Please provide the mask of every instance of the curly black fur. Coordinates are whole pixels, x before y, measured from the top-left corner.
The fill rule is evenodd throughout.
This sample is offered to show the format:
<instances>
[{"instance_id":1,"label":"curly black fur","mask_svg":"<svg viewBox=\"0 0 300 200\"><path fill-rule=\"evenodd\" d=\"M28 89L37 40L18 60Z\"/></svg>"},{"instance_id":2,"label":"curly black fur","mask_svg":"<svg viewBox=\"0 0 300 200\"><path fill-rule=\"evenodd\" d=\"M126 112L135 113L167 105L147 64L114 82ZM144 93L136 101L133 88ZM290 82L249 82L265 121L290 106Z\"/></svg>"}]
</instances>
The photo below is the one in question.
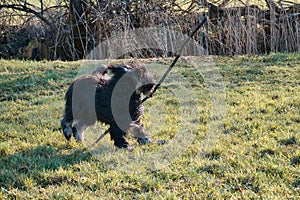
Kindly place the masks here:
<instances>
[{"instance_id":1,"label":"curly black fur","mask_svg":"<svg viewBox=\"0 0 300 200\"><path fill-rule=\"evenodd\" d=\"M86 128L94 124L97 120L109 125L110 125L109 131L111 138L116 146L122 148L126 148L130 146L125 137L128 130L137 138L139 143L150 143L151 141L144 130L143 126L140 122L143 113L142 94L146 95L150 92L155 84L153 76L148 72L144 66L124 65L120 65L118 66L100 67L91 75L84 76L80 77L73 81L65 95L66 102L65 109L65 113L61 123L64 135L67 140L70 140L72 133L77 141L83 141L84 137L84 132ZM111 72L111 77L106 76Z\"/></svg>"}]
</instances>

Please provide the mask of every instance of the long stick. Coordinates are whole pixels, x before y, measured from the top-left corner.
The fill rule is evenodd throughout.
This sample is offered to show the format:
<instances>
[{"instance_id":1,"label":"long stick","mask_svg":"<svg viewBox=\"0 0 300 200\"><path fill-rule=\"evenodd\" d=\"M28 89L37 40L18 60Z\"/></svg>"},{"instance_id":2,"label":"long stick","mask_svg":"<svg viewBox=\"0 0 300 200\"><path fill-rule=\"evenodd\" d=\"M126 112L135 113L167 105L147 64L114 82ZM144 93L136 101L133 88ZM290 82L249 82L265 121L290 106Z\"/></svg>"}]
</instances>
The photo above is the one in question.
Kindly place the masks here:
<instances>
[{"instance_id":1,"label":"long stick","mask_svg":"<svg viewBox=\"0 0 300 200\"><path fill-rule=\"evenodd\" d=\"M95 145L106 135L107 135L110 130L110 128L108 128L105 132L101 134L99 138L91 145L88 147L93 147Z\"/></svg>"},{"instance_id":2,"label":"long stick","mask_svg":"<svg viewBox=\"0 0 300 200\"><path fill-rule=\"evenodd\" d=\"M176 57L175 58L162 77L154 87L152 93L145 97L142 101L143 104L147 99L148 99L153 96L153 95L160 86L161 84L164 80L168 74L174 66L178 60L181 55L182 51L184 47L188 42L194 35L203 25L206 21L207 20L207 16L204 16L201 21L198 25L188 37L180 46Z\"/></svg>"},{"instance_id":3,"label":"long stick","mask_svg":"<svg viewBox=\"0 0 300 200\"><path fill-rule=\"evenodd\" d=\"M168 74L174 66L178 60L181 55L182 51L184 47L188 42L194 35L203 25L206 22L207 18L208 17L204 16L200 23L198 25L194 30L188 37L181 45L179 48L178 53L171 65L169 67L164 74L157 84L155 86L152 93L144 98L142 101L142 103L144 102L151 97L160 86L161 84L164 80ZM91 146L91 147L98 143L109 131L111 129L107 129L104 133L100 135L100 136Z\"/></svg>"}]
</instances>

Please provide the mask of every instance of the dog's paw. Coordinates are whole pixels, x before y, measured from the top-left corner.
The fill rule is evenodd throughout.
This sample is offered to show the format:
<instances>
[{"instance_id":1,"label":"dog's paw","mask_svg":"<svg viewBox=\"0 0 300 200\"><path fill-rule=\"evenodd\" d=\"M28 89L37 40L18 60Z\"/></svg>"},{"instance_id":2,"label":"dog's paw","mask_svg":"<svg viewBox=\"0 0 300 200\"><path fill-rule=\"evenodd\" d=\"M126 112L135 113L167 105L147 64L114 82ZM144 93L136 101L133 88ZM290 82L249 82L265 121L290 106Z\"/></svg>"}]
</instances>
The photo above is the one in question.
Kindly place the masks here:
<instances>
[{"instance_id":1,"label":"dog's paw","mask_svg":"<svg viewBox=\"0 0 300 200\"><path fill-rule=\"evenodd\" d=\"M71 140L70 139L72 135L72 129L70 123L67 122L65 118L64 117L61 121L61 125L63 132L64 135L67 140Z\"/></svg>"},{"instance_id":2,"label":"dog's paw","mask_svg":"<svg viewBox=\"0 0 300 200\"><path fill-rule=\"evenodd\" d=\"M152 143L151 139L147 137L143 138L139 138L137 139L138 143L142 145L147 144L148 144Z\"/></svg>"},{"instance_id":3,"label":"dog's paw","mask_svg":"<svg viewBox=\"0 0 300 200\"><path fill-rule=\"evenodd\" d=\"M114 141L114 145L119 148L128 148L130 145L126 140L125 138L122 138Z\"/></svg>"},{"instance_id":4,"label":"dog's paw","mask_svg":"<svg viewBox=\"0 0 300 200\"><path fill-rule=\"evenodd\" d=\"M69 140L70 140L70 139L72 135L72 129L68 127L66 127L63 129L63 133L66 139Z\"/></svg>"}]
</instances>

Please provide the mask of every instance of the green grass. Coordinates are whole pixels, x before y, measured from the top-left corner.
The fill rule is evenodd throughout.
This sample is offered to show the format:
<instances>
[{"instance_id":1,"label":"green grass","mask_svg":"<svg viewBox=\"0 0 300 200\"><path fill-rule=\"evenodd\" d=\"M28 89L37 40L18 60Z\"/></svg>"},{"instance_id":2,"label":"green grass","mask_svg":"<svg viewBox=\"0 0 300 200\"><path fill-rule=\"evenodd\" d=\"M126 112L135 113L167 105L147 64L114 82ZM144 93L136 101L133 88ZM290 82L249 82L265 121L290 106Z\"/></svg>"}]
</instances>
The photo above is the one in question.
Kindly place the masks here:
<instances>
[{"instance_id":1,"label":"green grass","mask_svg":"<svg viewBox=\"0 0 300 200\"><path fill-rule=\"evenodd\" d=\"M78 71L85 65L80 62L64 62L0 61L0 199L187 199L299 199L300 195L300 67L300 54L274 54L263 56L224 58L202 58L192 62L193 58L182 60L176 66L153 98L146 102L143 121L146 129L154 139L166 139L169 143L163 146L152 145L137 146L133 152L115 149L109 137L105 137L95 148L88 148L88 142L92 142L106 128L99 124L86 132L87 143L66 142L60 130L60 119L63 113L64 95L69 83L76 77ZM160 76L171 61L169 58L157 60L142 60L149 68ZM213 73L218 77L210 79L210 67L214 67ZM129 140L136 145L135 141L129 135ZM208 68L202 67L209 62Z\"/></svg>"}]
</instances>

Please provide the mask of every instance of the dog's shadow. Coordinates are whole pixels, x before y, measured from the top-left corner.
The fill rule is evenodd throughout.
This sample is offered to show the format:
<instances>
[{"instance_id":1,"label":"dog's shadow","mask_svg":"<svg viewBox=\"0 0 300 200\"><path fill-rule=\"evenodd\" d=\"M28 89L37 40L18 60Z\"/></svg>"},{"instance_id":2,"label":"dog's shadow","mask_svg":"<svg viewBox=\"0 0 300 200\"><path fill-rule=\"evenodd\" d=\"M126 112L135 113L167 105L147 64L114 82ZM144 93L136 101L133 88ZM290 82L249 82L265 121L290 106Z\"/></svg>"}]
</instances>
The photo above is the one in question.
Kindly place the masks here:
<instances>
[{"instance_id":1,"label":"dog's shadow","mask_svg":"<svg viewBox=\"0 0 300 200\"><path fill-rule=\"evenodd\" d=\"M71 150L73 149L67 144L59 147L55 147L48 145L42 145L35 148L21 151L11 155L1 155L0 162L1 169L0 170L0 186L5 188L16 187L14 188L26 189L26 180L32 179L38 184L43 187L45 187L48 185L58 184L65 180L62 178L58 178L51 174L54 172L61 170L74 170L76 164L80 164L81 162L90 160L92 157L91 153L82 149Z\"/></svg>"}]
</instances>

